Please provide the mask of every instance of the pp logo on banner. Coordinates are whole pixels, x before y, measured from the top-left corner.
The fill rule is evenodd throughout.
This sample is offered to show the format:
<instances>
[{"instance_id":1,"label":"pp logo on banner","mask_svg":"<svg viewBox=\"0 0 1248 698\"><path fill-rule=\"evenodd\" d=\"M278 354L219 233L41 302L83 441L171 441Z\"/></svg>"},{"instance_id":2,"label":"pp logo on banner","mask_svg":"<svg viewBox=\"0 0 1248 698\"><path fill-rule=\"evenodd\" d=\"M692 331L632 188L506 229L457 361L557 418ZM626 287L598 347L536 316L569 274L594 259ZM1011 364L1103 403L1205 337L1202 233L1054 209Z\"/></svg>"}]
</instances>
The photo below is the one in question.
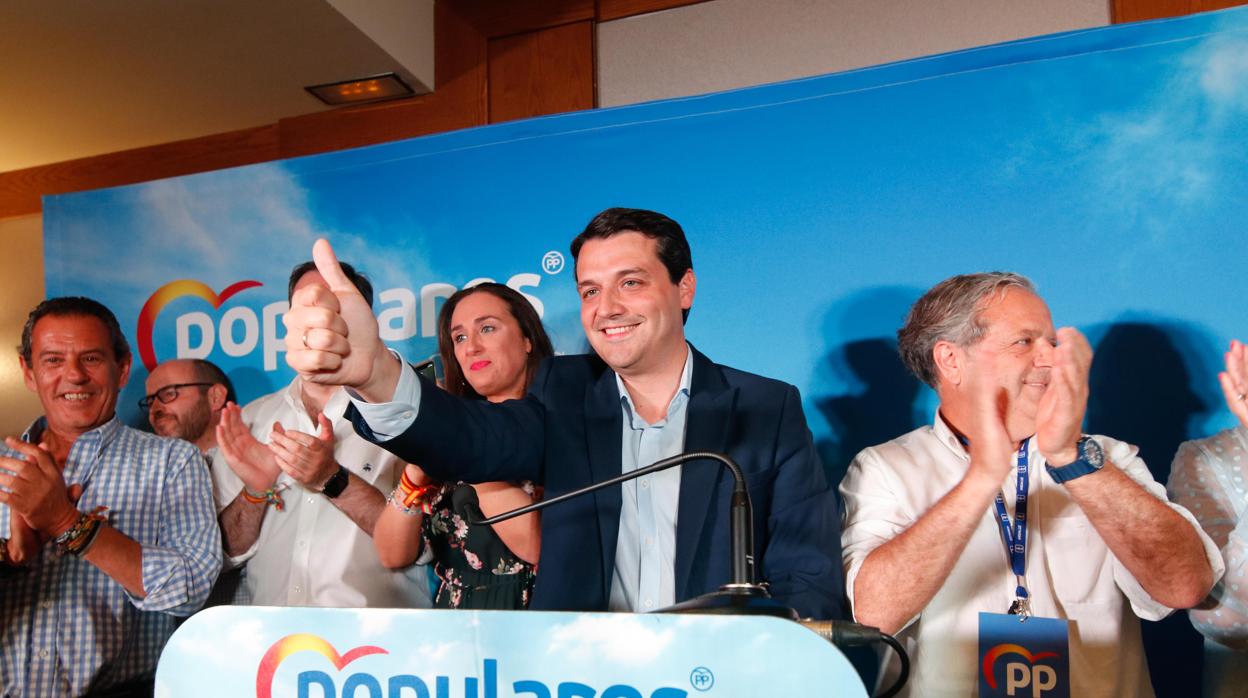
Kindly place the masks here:
<instances>
[{"instance_id":1,"label":"pp logo on banner","mask_svg":"<svg viewBox=\"0 0 1248 698\"><path fill-rule=\"evenodd\" d=\"M1068 639L1068 625L1066 621L1052 618L1030 617L1021 622L1016 615L980 613L979 652L979 697L984 698L1070 698Z\"/></svg>"}]
</instances>

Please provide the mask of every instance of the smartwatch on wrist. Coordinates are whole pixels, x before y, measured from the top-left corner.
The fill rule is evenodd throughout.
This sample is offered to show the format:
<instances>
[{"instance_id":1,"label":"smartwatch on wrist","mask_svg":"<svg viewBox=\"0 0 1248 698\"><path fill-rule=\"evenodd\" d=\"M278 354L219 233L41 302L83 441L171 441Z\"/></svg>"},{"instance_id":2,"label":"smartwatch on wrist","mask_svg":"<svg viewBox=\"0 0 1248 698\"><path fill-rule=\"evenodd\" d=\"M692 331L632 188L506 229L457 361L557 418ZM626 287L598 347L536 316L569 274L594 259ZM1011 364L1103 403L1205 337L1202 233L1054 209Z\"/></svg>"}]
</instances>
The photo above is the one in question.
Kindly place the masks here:
<instances>
[{"instance_id":1,"label":"smartwatch on wrist","mask_svg":"<svg viewBox=\"0 0 1248 698\"><path fill-rule=\"evenodd\" d=\"M1078 454L1076 460L1066 466L1056 467L1046 464L1046 468L1051 477L1059 484L1063 484L1079 477L1099 471L1105 466L1104 450L1096 440L1088 436L1082 436L1077 443L1077 450Z\"/></svg>"},{"instance_id":2,"label":"smartwatch on wrist","mask_svg":"<svg viewBox=\"0 0 1248 698\"><path fill-rule=\"evenodd\" d=\"M322 494L331 499L337 498L346 488L349 482L349 475L347 470L339 464L338 471L327 480L322 489Z\"/></svg>"}]
</instances>

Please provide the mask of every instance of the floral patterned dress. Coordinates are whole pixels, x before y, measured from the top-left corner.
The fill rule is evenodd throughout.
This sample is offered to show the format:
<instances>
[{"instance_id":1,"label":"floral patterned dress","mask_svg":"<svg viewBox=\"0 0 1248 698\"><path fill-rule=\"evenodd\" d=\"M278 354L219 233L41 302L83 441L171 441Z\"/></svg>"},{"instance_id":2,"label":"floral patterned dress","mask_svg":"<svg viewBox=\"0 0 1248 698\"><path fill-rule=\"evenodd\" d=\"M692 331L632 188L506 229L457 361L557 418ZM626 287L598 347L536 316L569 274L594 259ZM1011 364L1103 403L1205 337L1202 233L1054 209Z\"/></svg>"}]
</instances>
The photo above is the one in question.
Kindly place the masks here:
<instances>
[{"instance_id":1,"label":"floral patterned dress","mask_svg":"<svg viewBox=\"0 0 1248 698\"><path fill-rule=\"evenodd\" d=\"M503 542L491 526L472 526L467 522L486 518L480 509L476 489L465 483L445 486L432 507L432 514L425 517L421 531L433 557L435 572L440 581L434 604L438 608L516 610L528 607L536 575L536 567L516 556ZM533 495L533 485L523 482L524 490Z\"/></svg>"}]
</instances>

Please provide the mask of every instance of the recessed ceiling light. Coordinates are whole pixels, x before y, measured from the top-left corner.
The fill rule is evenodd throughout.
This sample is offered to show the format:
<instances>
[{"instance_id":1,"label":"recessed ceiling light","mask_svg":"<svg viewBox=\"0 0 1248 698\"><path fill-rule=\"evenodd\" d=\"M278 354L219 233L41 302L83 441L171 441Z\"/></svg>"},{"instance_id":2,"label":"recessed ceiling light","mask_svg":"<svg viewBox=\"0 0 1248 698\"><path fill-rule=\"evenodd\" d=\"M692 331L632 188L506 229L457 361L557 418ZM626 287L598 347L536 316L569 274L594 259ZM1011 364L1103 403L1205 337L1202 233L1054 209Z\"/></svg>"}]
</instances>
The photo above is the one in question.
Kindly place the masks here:
<instances>
[{"instance_id":1,"label":"recessed ceiling light","mask_svg":"<svg viewBox=\"0 0 1248 698\"><path fill-rule=\"evenodd\" d=\"M354 104L386 100L413 95L414 91L394 72L362 78L305 87L307 91L328 105Z\"/></svg>"}]
</instances>

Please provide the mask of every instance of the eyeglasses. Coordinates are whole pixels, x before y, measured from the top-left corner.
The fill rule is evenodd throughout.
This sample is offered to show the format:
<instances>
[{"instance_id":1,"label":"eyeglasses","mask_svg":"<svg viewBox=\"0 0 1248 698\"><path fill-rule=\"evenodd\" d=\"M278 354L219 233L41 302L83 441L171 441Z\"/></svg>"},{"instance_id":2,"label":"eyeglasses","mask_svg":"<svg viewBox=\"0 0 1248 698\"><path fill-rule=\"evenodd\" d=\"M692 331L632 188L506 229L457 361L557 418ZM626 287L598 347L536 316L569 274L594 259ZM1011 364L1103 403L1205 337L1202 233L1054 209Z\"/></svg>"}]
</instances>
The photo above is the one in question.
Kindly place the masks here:
<instances>
[{"instance_id":1,"label":"eyeglasses","mask_svg":"<svg viewBox=\"0 0 1248 698\"><path fill-rule=\"evenodd\" d=\"M157 399L163 404L168 404L177 399L180 388L193 387L211 386L215 383L202 382L173 384L161 388L153 394L146 396L137 402L142 410L147 411Z\"/></svg>"}]
</instances>

